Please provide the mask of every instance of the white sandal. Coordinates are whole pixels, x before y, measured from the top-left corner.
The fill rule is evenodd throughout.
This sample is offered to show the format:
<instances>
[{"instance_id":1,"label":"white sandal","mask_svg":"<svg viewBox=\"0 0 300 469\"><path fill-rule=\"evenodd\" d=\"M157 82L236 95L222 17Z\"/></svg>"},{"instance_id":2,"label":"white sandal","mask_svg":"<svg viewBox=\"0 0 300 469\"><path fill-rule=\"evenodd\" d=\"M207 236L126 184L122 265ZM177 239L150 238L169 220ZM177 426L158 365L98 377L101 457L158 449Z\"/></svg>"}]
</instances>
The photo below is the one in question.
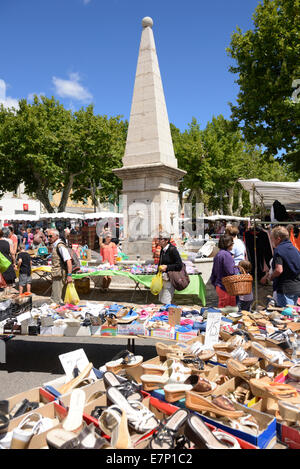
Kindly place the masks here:
<instances>
[{"instance_id":1,"label":"white sandal","mask_svg":"<svg viewBox=\"0 0 300 469\"><path fill-rule=\"evenodd\" d=\"M144 433L149 432L158 426L159 422L151 411L139 401L132 401L129 403L126 398L122 395L118 389L114 387L110 387L107 391L107 396L108 400L118 406L122 411L126 412L129 426L139 433Z\"/></svg>"},{"instance_id":2,"label":"white sandal","mask_svg":"<svg viewBox=\"0 0 300 469\"><path fill-rule=\"evenodd\" d=\"M40 428L42 424L42 415L37 413L32 413L25 416L16 428L12 431L12 437L10 449L26 449L32 437L39 432Z\"/></svg>"},{"instance_id":3,"label":"white sandal","mask_svg":"<svg viewBox=\"0 0 300 469\"><path fill-rule=\"evenodd\" d=\"M227 444L228 444L232 447L229 449L241 449L240 445L236 439L231 435L217 430L213 431L212 430L213 435L221 442Z\"/></svg>"}]
</instances>

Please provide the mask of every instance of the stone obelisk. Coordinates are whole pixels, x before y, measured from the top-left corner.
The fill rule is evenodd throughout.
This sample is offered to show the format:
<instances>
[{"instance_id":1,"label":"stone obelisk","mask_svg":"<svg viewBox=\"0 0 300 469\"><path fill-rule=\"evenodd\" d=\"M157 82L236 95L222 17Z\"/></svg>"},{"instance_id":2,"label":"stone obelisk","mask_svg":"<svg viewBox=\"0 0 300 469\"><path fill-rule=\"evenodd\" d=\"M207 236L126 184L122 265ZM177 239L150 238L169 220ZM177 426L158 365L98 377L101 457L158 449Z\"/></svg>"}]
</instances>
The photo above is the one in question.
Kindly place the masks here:
<instances>
[{"instance_id":1,"label":"stone obelisk","mask_svg":"<svg viewBox=\"0 0 300 469\"><path fill-rule=\"evenodd\" d=\"M142 30L130 117L125 152L123 159L123 167L113 171L123 182L123 190L124 238L123 251L132 257L138 255L145 259L152 259L151 246L152 238L157 235L159 230L165 230L169 232L176 238L178 234L179 216L179 208L178 187L180 179L186 174L183 170L178 169L177 160L174 153L167 110L152 28L154 23L151 18L145 17L142 21Z\"/></svg>"}]
</instances>

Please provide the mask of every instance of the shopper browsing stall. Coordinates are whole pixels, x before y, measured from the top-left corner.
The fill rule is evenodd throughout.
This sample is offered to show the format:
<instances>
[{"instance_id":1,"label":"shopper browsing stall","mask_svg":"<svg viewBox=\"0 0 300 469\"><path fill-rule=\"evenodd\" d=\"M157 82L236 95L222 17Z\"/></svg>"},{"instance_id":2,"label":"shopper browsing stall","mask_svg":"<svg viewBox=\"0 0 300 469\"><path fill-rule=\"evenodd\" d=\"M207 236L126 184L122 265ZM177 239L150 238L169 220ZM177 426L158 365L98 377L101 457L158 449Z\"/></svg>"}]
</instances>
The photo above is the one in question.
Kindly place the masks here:
<instances>
[{"instance_id":1,"label":"shopper browsing stall","mask_svg":"<svg viewBox=\"0 0 300 469\"><path fill-rule=\"evenodd\" d=\"M171 244L171 236L166 232L161 232L158 239L161 247L159 263L158 264L159 269L163 272L163 287L159 295L159 301L164 304L172 303L172 301L175 289L170 280L168 274L169 271L180 271L182 268L182 261L179 253L176 247Z\"/></svg>"},{"instance_id":2,"label":"shopper browsing stall","mask_svg":"<svg viewBox=\"0 0 300 469\"><path fill-rule=\"evenodd\" d=\"M232 236L234 244L231 253L233 255L235 266L236 266L240 263L238 262L245 260L246 252L246 248L244 242L240 239L238 238L239 230L236 226L230 225L226 228L226 234Z\"/></svg>"},{"instance_id":3,"label":"shopper browsing stall","mask_svg":"<svg viewBox=\"0 0 300 469\"><path fill-rule=\"evenodd\" d=\"M273 271L269 278L273 283L273 290L277 292L277 300L278 306L283 307L290 305L297 305L298 298L300 297L300 252L294 247L289 238L289 233L287 229L281 226L276 226L271 233L271 237L274 248L274 252L272 266Z\"/></svg>"},{"instance_id":4,"label":"shopper browsing stall","mask_svg":"<svg viewBox=\"0 0 300 469\"><path fill-rule=\"evenodd\" d=\"M67 284L72 282L72 262L70 254L67 248L60 238L58 230L50 230L48 236L49 242L52 247L52 265L51 269L52 279L52 287L51 298L54 303L60 303L64 301L65 292Z\"/></svg>"},{"instance_id":5,"label":"shopper browsing stall","mask_svg":"<svg viewBox=\"0 0 300 469\"><path fill-rule=\"evenodd\" d=\"M234 242L232 236L226 234L221 236L218 245L219 251L215 257L214 257L212 273L210 278L211 282L216 289L217 294L219 299L218 303L218 307L235 306L236 304L236 297L229 295L226 291L225 287L222 282L222 278L228 276L234 275L239 272L237 267L235 267L233 255L229 252L232 250Z\"/></svg>"},{"instance_id":6,"label":"shopper browsing stall","mask_svg":"<svg viewBox=\"0 0 300 469\"><path fill-rule=\"evenodd\" d=\"M114 265L116 262L116 257L118 256L118 252L117 245L113 242L112 241L111 234L107 233L106 232L104 239L105 240L101 243L100 250L100 254L104 263L108 263L110 265ZM111 277L109 276L105 276L103 277L103 281L102 288L106 291L107 291L110 285L111 281Z\"/></svg>"},{"instance_id":7,"label":"shopper browsing stall","mask_svg":"<svg viewBox=\"0 0 300 469\"><path fill-rule=\"evenodd\" d=\"M6 236L8 236L7 230L0 230L0 251L11 263L11 264L6 271L2 274L5 281L8 287L10 287L14 284L16 276L15 273L14 266L15 260L15 256L12 243L10 244Z\"/></svg>"},{"instance_id":8,"label":"shopper browsing stall","mask_svg":"<svg viewBox=\"0 0 300 469\"><path fill-rule=\"evenodd\" d=\"M31 267L32 265L30 256L25 250L25 246L24 244L20 244L19 248L19 252L17 256L17 268L19 271L19 292L20 296L23 292L23 289L26 288L26 292L29 293L31 292L31 285L32 281L31 274Z\"/></svg>"}]
</instances>

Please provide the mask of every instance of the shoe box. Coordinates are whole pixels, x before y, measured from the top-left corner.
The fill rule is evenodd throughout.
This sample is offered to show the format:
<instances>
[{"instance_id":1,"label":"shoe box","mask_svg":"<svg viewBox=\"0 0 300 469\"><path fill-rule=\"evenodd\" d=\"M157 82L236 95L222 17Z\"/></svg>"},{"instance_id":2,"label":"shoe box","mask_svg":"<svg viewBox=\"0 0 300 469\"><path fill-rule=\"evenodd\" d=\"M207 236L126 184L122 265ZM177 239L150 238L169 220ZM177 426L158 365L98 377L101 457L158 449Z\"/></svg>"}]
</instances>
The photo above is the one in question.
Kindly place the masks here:
<instances>
[{"instance_id":1,"label":"shoe box","mask_svg":"<svg viewBox=\"0 0 300 469\"><path fill-rule=\"evenodd\" d=\"M285 444L291 449L300 449L300 428L297 428L287 425L286 422L282 421L278 418L277 419L276 429L277 433L277 439L281 442ZM270 398L263 398L256 401L252 407L262 412L272 413L274 416L278 408L275 400ZM287 369L275 377L274 381L280 383L285 383L288 373Z\"/></svg>"},{"instance_id":2,"label":"shoe box","mask_svg":"<svg viewBox=\"0 0 300 469\"><path fill-rule=\"evenodd\" d=\"M100 393L105 394L105 387L103 379L99 379L93 383L85 385L79 388L83 390L86 396L86 403L90 403L99 397L101 397L96 395ZM68 408L70 404L70 402L72 391L69 392L59 397L58 400L60 404L61 405L66 408Z\"/></svg>"},{"instance_id":3,"label":"shoe box","mask_svg":"<svg viewBox=\"0 0 300 469\"><path fill-rule=\"evenodd\" d=\"M40 449L44 447L47 447L46 438L47 433L53 429L61 426L61 423L67 415L67 411L62 407L55 402L49 402L49 403L27 414L33 413L37 413L45 417L55 420L54 426L50 429L38 435L34 435L31 439L27 448L28 449ZM14 430L22 421L26 415L23 415L10 421L8 427L4 432L10 432Z\"/></svg>"},{"instance_id":4,"label":"shoe box","mask_svg":"<svg viewBox=\"0 0 300 469\"><path fill-rule=\"evenodd\" d=\"M37 387L12 396L6 399L8 401L9 411L10 413L17 404L22 403L26 398L30 402L35 402L39 403L39 407L33 411L37 411L41 408L49 403L49 402L54 400L54 397L44 389ZM26 412L27 413L30 411Z\"/></svg>"},{"instance_id":5,"label":"shoe box","mask_svg":"<svg viewBox=\"0 0 300 469\"><path fill-rule=\"evenodd\" d=\"M242 410L247 414L252 414L258 423L260 431L259 430L259 435L256 436L241 430L234 429L227 425L223 422L204 415L197 412L205 422L210 424L236 437L240 438L257 447L263 449L265 449L274 444L274 439L276 442L276 421L275 417L256 410L255 409L246 407L243 404L233 403L237 410ZM214 395L220 395L226 393L226 389L230 389L234 385L231 379L223 385L218 387L214 392ZM151 391L151 395L163 401L165 401L164 393L162 389ZM176 406L183 408L185 408L185 399L176 402Z\"/></svg>"},{"instance_id":6,"label":"shoe box","mask_svg":"<svg viewBox=\"0 0 300 469\"><path fill-rule=\"evenodd\" d=\"M119 335L141 335L143 336L147 335L147 329L145 328L145 324L137 321L132 322L134 323L128 324L118 324L117 329L118 336Z\"/></svg>"},{"instance_id":7,"label":"shoe box","mask_svg":"<svg viewBox=\"0 0 300 469\"><path fill-rule=\"evenodd\" d=\"M180 408L175 405L167 403L150 395L149 405L149 409L154 413L157 419L161 421L167 418L174 413ZM240 445L242 449L259 449L255 445L248 442L237 436L236 438ZM220 429L220 428L215 425L206 422L206 424L211 431L217 430L221 431L225 433L230 433Z\"/></svg>"},{"instance_id":8,"label":"shoe box","mask_svg":"<svg viewBox=\"0 0 300 469\"><path fill-rule=\"evenodd\" d=\"M98 418L93 417L91 414L93 412L94 408L98 406L103 407L109 407L107 400L106 394L103 394L102 396L86 404L84 411L83 417L85 421L88 425L93 424L97 427L99 427ZM134 448L141 449L142 445L140 445L141 442L150 438L153 432L153 431L145 433L137 433L133 430L129 428L129 430L132 442ZM144 398L141 403L151 410L149 402L150 402L150 394L143 392ZM104 437L108 437L107 435L103 435Z\"/></svg>"},{"instance_id":9,"label":"shoe box","mask_svg":"<svg viewBox=\"0 0 300 469\"><path fill-rule=\"evenodd\" d=\"M155 338L166 339L170 340L171 339L173 340L175 336L175 328L173 327L166 329L161 328L147 329L146 333L145 334L146 336Z\"/></svg>"}]
</instances>

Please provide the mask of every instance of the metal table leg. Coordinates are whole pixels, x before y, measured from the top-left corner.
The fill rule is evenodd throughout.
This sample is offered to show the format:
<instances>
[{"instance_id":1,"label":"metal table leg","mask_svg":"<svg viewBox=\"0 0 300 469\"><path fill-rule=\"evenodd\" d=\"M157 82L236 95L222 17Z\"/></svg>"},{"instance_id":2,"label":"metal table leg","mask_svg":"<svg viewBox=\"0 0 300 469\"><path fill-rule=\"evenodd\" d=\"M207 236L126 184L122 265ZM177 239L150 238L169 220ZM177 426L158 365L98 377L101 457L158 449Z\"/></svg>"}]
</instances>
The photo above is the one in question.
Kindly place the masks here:
<instances>
[{"instance_id":1,"label":"metal table leg","mask_svg":"<svg viewBox=\"0 0 300 469\"><path fill-rule=\"evenodd\" d=\"M134 354L135 354L135 339L133 338L129 339L131 338L128 339L128 344L127 346L128 350Z\"/></svg>"}]
</instances>

